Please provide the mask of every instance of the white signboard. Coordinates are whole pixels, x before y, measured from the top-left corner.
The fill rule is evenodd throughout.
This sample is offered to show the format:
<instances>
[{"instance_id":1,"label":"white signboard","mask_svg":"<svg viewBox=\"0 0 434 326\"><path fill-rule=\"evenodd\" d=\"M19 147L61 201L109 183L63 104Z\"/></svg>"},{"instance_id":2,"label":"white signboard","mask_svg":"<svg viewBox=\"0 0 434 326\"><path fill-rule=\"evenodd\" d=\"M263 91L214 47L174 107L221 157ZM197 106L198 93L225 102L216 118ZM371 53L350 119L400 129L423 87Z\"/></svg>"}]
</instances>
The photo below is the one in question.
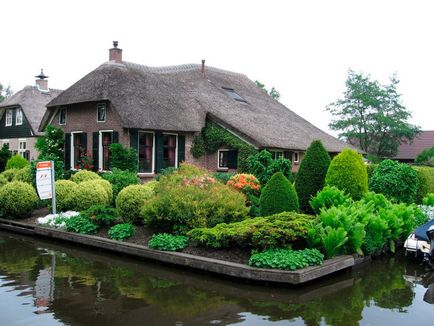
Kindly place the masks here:
<instances>
[{"instance_id":1,"label":"white signboard","mask_svg":"<svg viewBox=\"0 0 434 326\"><path fill-rule=\"evenodd\" d=\"M45 199L49 199L53 197L53 188L54 180L52 173L53 167L53 162L49 161L45 161L43 162L38 162L36 168L36 184L38 193L41 200Z\"/></svg>"}]
</instances>

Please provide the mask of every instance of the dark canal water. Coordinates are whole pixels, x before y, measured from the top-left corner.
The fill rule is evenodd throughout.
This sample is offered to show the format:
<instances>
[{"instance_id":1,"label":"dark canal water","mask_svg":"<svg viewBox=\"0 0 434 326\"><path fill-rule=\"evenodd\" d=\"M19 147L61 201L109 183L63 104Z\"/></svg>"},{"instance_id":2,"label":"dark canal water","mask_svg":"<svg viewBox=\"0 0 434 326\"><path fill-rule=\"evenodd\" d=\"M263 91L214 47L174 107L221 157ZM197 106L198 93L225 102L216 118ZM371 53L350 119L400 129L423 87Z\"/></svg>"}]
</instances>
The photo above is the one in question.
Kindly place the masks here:
<instances>
[{"instance_id":1,"label":"dark canal water","mask_svg":"<svg viewBox=\"0 0 434 326\"><path fill-rule=\"evenodd\" d=\"M90 251L57 243L43 241L12 234L0 232L0 325L123 325L289 325L434 325L434 273L400 255L393 258L379 258L351 272L344 272L331 278L299 289L250 285L147 262L119 257L96 251Z\"/></svg>"}]
</instances>

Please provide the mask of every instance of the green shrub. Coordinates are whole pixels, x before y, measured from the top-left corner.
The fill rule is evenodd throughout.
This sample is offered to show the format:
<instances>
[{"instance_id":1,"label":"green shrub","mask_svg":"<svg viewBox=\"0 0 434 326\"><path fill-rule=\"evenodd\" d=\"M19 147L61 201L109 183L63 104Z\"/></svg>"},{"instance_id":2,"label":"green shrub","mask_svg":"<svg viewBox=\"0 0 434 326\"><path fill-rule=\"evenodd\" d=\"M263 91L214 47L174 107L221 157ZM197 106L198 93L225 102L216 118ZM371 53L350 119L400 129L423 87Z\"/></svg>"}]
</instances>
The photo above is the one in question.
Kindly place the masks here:
<instances>
[{"instance_id":1,"label":"green shrub","mask_svg":"<svg viewBox=\"0 0 434 326\"><path fill-rule=\"evenodd\" d=\"M109 181L102 179L95 179L91 181L95 184L97 184L101 185L107 194L109 202L110 203L112 203L113 199L113 192L111 183Z\"/></svg>"},{"instance_id":2,"label":"green shrub","mask_svg":"<svg viewBox=\"0 0 434 326\"><path fill-rule=\"evenodd\" d=\"M360 154L353 150L346 148L341 153L334 157L328 169L325 181L325 185L334 186L343 191L355 200L359 200L362 196L362 195L368 191L368 180L366 167Z\"/></svg>"},{"instance_id":3,"label":"green shrub","mask_svg":"<svg viewBox=\"0 0 434 326\"><path fill-rule=\"evenodd\" d=\"M418 187L416 195L415 202L420 204L425 196L429 193L434 193L434 167L433 167L412 166L413 169L416 170L418 177L419 182L418 183Z\"/></svg>"},{"instance_id":4,"label":"green shrub","mask_svg":"<svg viewBox=\"0 0 434 326\"><path fill-rule=\"evenodd\" d=\"M156 250L169 251L179 251L187 247L189 241L188 237L182 236L178 236L165 233L159 233L161 234L156 234L152 236L148 243L149 247Z\"/></svg>"},{"instance_id":5,"label":"green shrub","mask_svg":"<svg viewBox=\"0 0 434 326\"><path fill-rule=\"evenodd\" d=\"M77 186L77 184L69 180L58 180L55 182L56 202L57 210L60 212L64 212L75 208L75 201L72 195L74 192L74 190Z\"/></svg>"},{"instance_id":6,"label":"green shrub","mask_svg":"<svg viewBox=\"0 0 434 326\"><path fill-rule=\"evenodd\" d=\"M144 185L130 185L123 189L119 194L116 199L116 206L123 221L131 223L137 222L140 217L140 212L145 203L145 201L151 198L154 194L152 187Z\"/></svg>"},{"instance_id":7,"label":"green shrub","mask_svg":"<svg viewBox=\"0 0 434 326\"><path fill-rule=\"evenodd\" d=\"M0 211L2 211L3 215L7 217L19 217L23 216L30 215L36 207L38 199L35 189L30 185L23 182L15 181L7 184L0 188Z\"/></svg>"},{"instance_id":8,"label":"green shrub","mask_svg":"<svg viewBox=\"0 0 434 326\"><path fill-rule=\"evenodd\" d=\"M117 143L112 143L110 146L110 155L111 153L110 162L110 169L116 168L122 170L126 170L132 172L137 172L138 167L137 162L138 159L136 150L133 148L124 148L121 144Z\"/></svg>"},{"instance_id":9,"label":"green shrub","mask_svg":"<svg viewBox=\"0 0 434 326\"><path fill-rule=\"evenodd\" d=\"M71 181L78 183L84 182L92 180L101 179L101 177L96 173L91 171L85 170L81 170L71 176Z\"/></svg>"},{"instance_id":10,"label":"green shrub","mask_svg":"<svg viewBox=\"0 0 434 326\"><path fill-rule=\"evenodd\" d=\"M8 183L9 182L7 178L4 176L0 174L0 187L1 187Z\"/></svg>"},{"instance_id":11,"label":"green shrub","mask_svg":"<svg viewBox=\"0 0 434 326\"><path fill-rule=\"evenodd\" d=\"M113 168L111 172L103 173L102 178L108 181L112 184L113 193L113 197L116 198L121 190L130 185L136 185L140 183L140 179L137 177L137 173L124 170L116 169L118 168Z\"/></svg>"},{"instance_id":12,"label":"green shrub","mask_svg":"<svg viewBox=\"0 0 434 326\"><path fill-rule=\"evenodd\" d=\"M257 177L257 178L262 185L265 185L271 178L275 173L280 172L287 178L292 181L292 164L290 160L281 158L279 159L273 159L271 154L268 150L263 150L249 157L248 158L246 164L247 168L245 172L252 174Z\"/></svg>"},{"instance_id":13,"label":"green shrub","mask_svg":"<svg viewBox=\"0 0 434 326\"><path fill-rule=\"evenodd\" d=\"M109 199L107 193L101 185L90 180L82 182L72 189L70 195L73 201L73 206L74 210L79 211L87 210L89 208L94 205L109 205Z\"/></svg>"},{"instance_id":14,"label":"green shrub","mask_svg":"<svg viewBox=\"0 0 434 326\"><path fill-rule=\"evenodd\" d=\"M112 239L114 240L123 241L131 237L135 234L136 229L135 226L129 223L125 223L123 224L118 224L110 228L108 232L108 236Z\"/></svg>"},{"instance_id":15,"label":"green shrub","mask_svg":"<svg viewBox=\"0 0 434 326\"><path fill-rule=\"evenodd\" d=\"M293 270L305 268L309 266L322 265L325 256L315 249L307 249L296 251L288 249L268 249L268 250L261 252L254 251L249 260L249 265L254 267L287 270Z\"/></svg>"},{"instance_id":16,"label":"green shrub","mask_svg":"<svg viewBox=\"0 0 434 326\"><path fill-rule=\"evenodd\" d=\"M15 155L14 155L7 161L6 166L6 170L13 169L18 169L18 170L28 166L29 165L29 161L17 154Z\"/></svg>"},{"instance_id":17,"label":"green shrub","mask_svg":"<svg viewBox=\"0 0 434 326\"><path fill-rule=\"evenodd\" d=\"M280 172L276 172L269 181L263 188L260 197L260 207L261 215L264 216L270 215L286 211L298 211L299 207L297 195L293 186L285 176Z\"/></svg>"},{"instance_id":18,"label":"green shrub","mask_svg":"<svg viewBox=\"0 0 434 326\"><path fill-rule=\"evenodd\" d=\"M433 206L434 208L434 193L430 193L428 194L427 195L427 196L423 198L423 205L429 206Z\"/></svg>"},{"instance_id":19,"label":"green shrub","mask_svg":"<svg viewBox=\"0 0 434 326\"><path fill-rule=\"evenodd\" d=\"M98 225L86 218L80 215L78 215L64 220L65 224L65 227L68 232L72 232L84 234L93 234L97 232L99 228Z\"/></svg>"},{"instance_id":20,"label":"green shrub","mask_svg":"<svg viewBox=\"0 0 434 326\"><path fill-rule=\"evenodd\" d=\"M31 172L30 166L27 166L23 168L18 170L15 174L13 180L14 181L19 181L31 184L33 184L33 180Z\"/></svg>"},{"instance_id":21,"label":"green shrub","mask_svg":"<svg viewBox=\"0 0 434 326\"><path fill-rule=\"evenodd\" d=\"M111 207L106 206L102 205L93 205L88 209L82 212L81 213L82 216L89 219L90 220L101 226L105 225L109 226L114 224L118 219L118 215L117 210Z\"/></svg>"},{"instance_id":22,"label":"green shrub","mask_svg":"<svg viewBox=\"0 0 434 326\"><path fill-rule=\"evenodd\" d=\"M226 184L235 174L236 173L226 172L215 172L213 175L214 178L220 181L224 184Z\"/></svg>"},{"instance_id":23,"label":"green shrub","mask_svg":"<svg viewBox=\"0 0 434 326\"><path fill-rule=\"evenodd\" d=\"M331 161L330 157L320 140L316 140L311 143L301 163L295 182L295 187L298 197L301 211L308 213L313 213L312 209L309 204L310 199L314 196L323 188L326 174Z\"/></svg>"},{"instance_id":24,"label":"green shrub","mask_svg":"<svg viewBox=\"0 0 434 326\"><path fill-rule=\"evenodd\" d=\"M424 149L421 153L418 154L415 160L416 163L430 166L434 166L434 145L433 147Z\"/></svg>"},{"instance_id":25,"label":"green shrub","mask_svg":"<svg viewBox=\"0 0 434 326\"><path fill-rule=\"evenodd\" d=\"M12 169L6 170L1 173L0 175L6 178L8 181L9 182L13 181L13 180L15 176L18 172L19 170L14 168Z\"/></svg>"},{"instance_id":26,"label":"green shrub","mask_svg":"<svg viewBox=\"0 0 434 326\"><path fill-rule=\"evenodd\" d=\"M5 144L4 143L2 147L0 150L0 172L2 172L5 170L7 161L9 160L12 154L11 153L9 149L9 145Z\"/></svg>"},{"instance_id":27,"label":"green shrub","mask_svg":"<svg viewBox=\"0 0 434 326\"><path fill-rule=\"evenodd\" d=\"M378 165L379 164L370 163L368 164L366 164L366 168L368 177L368 181L370 180L374 172Z\"/></svg>"},{"instance_id":28,"label":"green shrub","mask_svg":"<svg viewBox=\"0 0 434 326\"><path fill-rule=\"evenodd\" d=\"M288 245L293 242L302 240L306 237L308 228L314 217L310 215L299 214L292 212L285 212L265 217L259 217L246 219L240 222L219 224L212 228L197 228L188 232L188 236L199 245L215 248L228 247L237 247L270 248L283 247Z\"/></svg>"},{"instance_id":29,"label":"green shrub","mask_svg":"<svg viewBox=\"0 0 434 326\"><path fill-rule=\"evenodd\" d=\"M39 153L38 160L42 161L47 160L59 161L63 161L64 155L64 135L63 131L59 128L55 127L51 125L48 125L45 130L44 136L37 138L35 146Z\"/></svg>"},{"instance_id":30,"label":"green shrub","mask_svg":"<svg viewBox=\"0 0 434 326\"><path fill-rule=\"evenodd\" d=\"M413 203L416 197L416 193L418 188L418 179L416 171L412 169L409 165L390 160L385 160L378 165L370 180L369 185L370 190L375 192L384 194L387 198L406 203Z\"/></svg>"},{"instance_id":31,"label":"green shrub","mask_svg":"<svg viewBox=\"0 0 434 326\"><path fill-rule=\"evenodd\" d=\"M318 215L323 208L327 209L333 206L345 205L353 201L352 199L341 190L333 186L326 186L320 191L316 194L316 196L311 199L310 204L313 210Z\"/></svg>"},{"instance_id":32,"label":"green shrub","mask_svg":"<svg viewBox=\"0 0 434 326\"><path fill-rule=\"evenodd\" d=\"M219 223L235 221L241 220L247 216L248 209L245 205L246 200L244 195L215 180L207 174L207 171L187 164L182 164L181 167L170 175L162 177L155 188L156 195L147 201L141 212L144 222L149 225L168 231L174 231L182 233L196 227L202 227L213 226Z\"/></svg>"}]
</instances>

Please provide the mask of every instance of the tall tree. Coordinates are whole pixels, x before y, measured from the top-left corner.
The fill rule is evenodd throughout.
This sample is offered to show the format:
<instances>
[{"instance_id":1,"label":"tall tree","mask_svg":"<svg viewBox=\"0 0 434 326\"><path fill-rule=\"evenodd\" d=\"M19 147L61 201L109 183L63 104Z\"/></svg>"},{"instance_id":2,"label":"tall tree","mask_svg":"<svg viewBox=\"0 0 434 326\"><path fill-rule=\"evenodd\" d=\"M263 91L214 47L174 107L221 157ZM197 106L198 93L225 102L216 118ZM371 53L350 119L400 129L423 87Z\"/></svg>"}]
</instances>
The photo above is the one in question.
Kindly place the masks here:
<instances>
[{"instance_id":1,"label":"tall tree","mask_svg":"<svg viewBox=\"0 0 434 326\"><path fill-rule=\"evenodd\" d=\"M346 82L346 89L343 99L339 99L335 102L327 106L326 110L330 112L334 118L328 126L333 130L339 131L339 137L369 153L381 158L392 157L396 155L399 144L410 142L420 132L420 128L407 122L412 115L401 102L400 95L397 91L398 80L395 75L390 78L390 84L386 85L382 85L377 81L372 79L368 76L350 70Z\"/></svg>"},{"instance_id":2,"label":"tall tree","mask_svg":"<svg viewBox=\"0 0 434 326\"><path fill-rule=\"evenodd\" d=\"M264 86L266 85L262 83L257 80L255 82L256 86L263 90L264 92L273 98L273 99L278 100L280 99L280 94L273 86L270 91Z\"/></svg>"},{"instance_id":3,"label":"tall tree","mask_svg":"<svg viewBox=\"0 0 434 326\"><path fill-rule=\"evenodd\" d=\"M2 101L13 93L10 87L11 86L4 87L0 82L0 102L2 102Z\"/></svg>"}]
</instances>

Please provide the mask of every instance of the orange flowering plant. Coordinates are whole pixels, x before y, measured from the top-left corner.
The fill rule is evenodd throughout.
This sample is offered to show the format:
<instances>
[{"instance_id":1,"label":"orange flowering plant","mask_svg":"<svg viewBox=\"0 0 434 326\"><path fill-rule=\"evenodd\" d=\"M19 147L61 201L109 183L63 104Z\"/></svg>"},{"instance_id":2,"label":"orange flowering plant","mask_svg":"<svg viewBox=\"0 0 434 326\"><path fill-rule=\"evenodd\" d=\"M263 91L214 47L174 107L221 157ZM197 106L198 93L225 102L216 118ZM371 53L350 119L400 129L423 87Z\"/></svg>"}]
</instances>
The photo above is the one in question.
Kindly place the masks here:
<instances>
[{"instance_id":1,"label":"orange flowering plant","mask_svg":"<svg viewBox=\"0 0 434 326\"><path fill-rule=\"evenodd\" d=\"M258 194L260 189L260 184L258 180L254 175L250 174L237 174L233 176L232 176L228 182L227 181L227 185L242 192L246 194Z\"/></svg>"}]
</instances>

